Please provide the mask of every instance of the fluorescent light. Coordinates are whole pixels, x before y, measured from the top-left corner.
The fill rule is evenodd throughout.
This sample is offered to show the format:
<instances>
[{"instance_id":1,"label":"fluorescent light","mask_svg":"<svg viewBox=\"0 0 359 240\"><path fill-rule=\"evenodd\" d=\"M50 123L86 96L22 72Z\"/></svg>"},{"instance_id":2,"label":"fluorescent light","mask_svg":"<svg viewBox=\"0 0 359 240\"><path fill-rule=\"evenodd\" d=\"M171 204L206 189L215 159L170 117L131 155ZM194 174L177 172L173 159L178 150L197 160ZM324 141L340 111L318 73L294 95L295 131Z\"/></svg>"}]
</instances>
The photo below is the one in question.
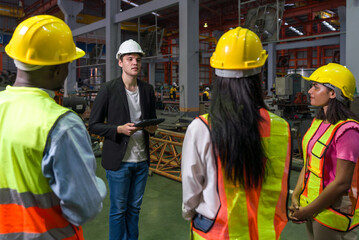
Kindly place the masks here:
<instances>
[{"instance_id":1,"label":"fluorescent light","mask_svg":"<svg viewBox=\"0 0 359 240\"><path fill-rule=\"evenodd\" d=\"M289 30L290 29L295 32L299 35L305 35L303 33L298 30L294 27L293 26L289 26ZM284 25L288 26L289 24L283 21ZM278 21L282 21L279 17Z\"/></svg>"},{"instance_id":2,"label":"fluorescent light","mask_svg":"<svg viewBox=\"0 0 359 240\"><path fill-rule=\"evenodd\" d=\"M295 28L291 26L288 28L295 32L299 35L303 35L304 34Z\"/></svg>"},{"instance_id":3,"label":"fluorescent light","mask_svg":"<svg viewBox=\"0 0 359 240\"><path fill-rule=\"evenodd\" d=\"M335 29L332 25L325 21L322 22L322 23L331 30L334 31L336 31L336 27Z\"/></svg>"},{"instance_id":4,"label":"fluorescent light","mask_svg":"<svg viewBox=\"0 0 359 240\"><path fill-rule=\"evenodd\" d=\"M127 3L133 6L138 7L139 5L128 0L122 0L122 1Z\"/></svg>"}]
</instances>

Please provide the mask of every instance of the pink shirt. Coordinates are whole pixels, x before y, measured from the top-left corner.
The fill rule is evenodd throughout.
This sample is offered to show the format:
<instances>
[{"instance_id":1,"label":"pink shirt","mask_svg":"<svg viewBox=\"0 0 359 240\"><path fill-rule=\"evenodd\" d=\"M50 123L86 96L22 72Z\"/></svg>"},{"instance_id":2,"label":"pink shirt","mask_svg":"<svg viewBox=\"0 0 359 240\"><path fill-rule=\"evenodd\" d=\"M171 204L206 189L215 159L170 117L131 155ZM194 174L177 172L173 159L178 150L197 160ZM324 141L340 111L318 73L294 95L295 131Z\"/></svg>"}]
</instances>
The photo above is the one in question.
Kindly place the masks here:
<instances>
[{"instance_id":1,"label":"pink shirt","mask_svg":"<svg viewBox=\"0 0 359 240\"><path fill-rule=\"evenodd\" d=\"M359 156L359 125L355 123L349 123L340 127L336 133L326 153L325 159L324 174L324 186L326 186L335 179L336 171L336 167L337 159L347 160L356 163ZM330 125L322 123L318 130L309 143L307 151L311 155L311 150L314 144Z\"/></svg>"}]
</instances>

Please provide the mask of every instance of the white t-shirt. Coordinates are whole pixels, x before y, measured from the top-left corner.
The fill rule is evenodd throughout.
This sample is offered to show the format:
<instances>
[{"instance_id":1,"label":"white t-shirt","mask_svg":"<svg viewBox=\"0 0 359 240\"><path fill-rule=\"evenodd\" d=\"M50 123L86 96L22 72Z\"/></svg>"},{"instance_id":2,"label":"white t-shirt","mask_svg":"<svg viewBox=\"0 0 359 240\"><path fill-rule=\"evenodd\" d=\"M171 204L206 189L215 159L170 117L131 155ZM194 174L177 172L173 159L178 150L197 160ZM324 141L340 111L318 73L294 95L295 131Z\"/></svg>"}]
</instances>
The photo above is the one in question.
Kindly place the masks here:
<instances>
[{"instance_id":1,"label":"white t-shirt","mask_svg":"<svg viewBox=\"0 0 359 240\"><path fill-rule=\"evenodd\" d=\"M130 137L127 149L124 157L122 161L125 162L137 162L146 161L147 159L143 130L138 130ZM136 123L140 121L141 119L140 94L139 96L138 86L134 92L125 89L128 102L130 117L131 122Z\"/></svg>"}]
</instances>

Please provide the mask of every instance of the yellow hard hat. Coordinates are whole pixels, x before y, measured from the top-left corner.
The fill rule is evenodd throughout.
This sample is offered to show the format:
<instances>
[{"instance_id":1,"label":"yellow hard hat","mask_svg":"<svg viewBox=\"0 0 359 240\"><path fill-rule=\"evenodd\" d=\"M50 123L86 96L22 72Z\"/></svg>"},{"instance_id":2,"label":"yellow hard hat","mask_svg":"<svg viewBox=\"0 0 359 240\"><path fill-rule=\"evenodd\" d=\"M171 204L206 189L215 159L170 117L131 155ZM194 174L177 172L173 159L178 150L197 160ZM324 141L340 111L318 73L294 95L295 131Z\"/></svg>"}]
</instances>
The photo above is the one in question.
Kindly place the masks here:
<instances>
[{"instance_id":1,"label":"yellow hard hat","mask_svg":"<svg viewBox=\"0 0 359 240\"><path fill-rule=\"evenodd\" d=\"M39 15L27 19L20 23L15 30L9 43L5 48L6 53L12 58L24 63L35 65L55 65L73 61L85 55L84 51L76 47L73 38L71 30L64 21L56 17L49 15Z\"/></svg>"},{"instance_id":2,"label":"yellow hard hat","mask_svg":"<svg viewBox=\"0 0 359 240\"><path fill-rule=\"evenodd\" d=\"M230 30L223 34L219 40L215 51L210 59L210 66L216 69L235 70L244 70L257 69L263 66L268 56L267 52L263 49L262 44L259 37L253 32L245 28L237 27L237 28ZM258 71L254 72L258 74Z\"/></svg>"},{"instance_id":3,"label":"yellow hard hat","mask_svg":"<svg viewBox=\"0 0 359 240\"><path fill-rule=\"evenodd\" d=\"M330 63L319 68L311 74L309 78L303 76L304 80L312 81L325 84L326 83L330 84L340 89L345 97L352 101L353 101L353 97L355 90L356 84L354 75L350 71L350 70L343 66L339 64L334 63Z\"/></svg>"}]
</instances>

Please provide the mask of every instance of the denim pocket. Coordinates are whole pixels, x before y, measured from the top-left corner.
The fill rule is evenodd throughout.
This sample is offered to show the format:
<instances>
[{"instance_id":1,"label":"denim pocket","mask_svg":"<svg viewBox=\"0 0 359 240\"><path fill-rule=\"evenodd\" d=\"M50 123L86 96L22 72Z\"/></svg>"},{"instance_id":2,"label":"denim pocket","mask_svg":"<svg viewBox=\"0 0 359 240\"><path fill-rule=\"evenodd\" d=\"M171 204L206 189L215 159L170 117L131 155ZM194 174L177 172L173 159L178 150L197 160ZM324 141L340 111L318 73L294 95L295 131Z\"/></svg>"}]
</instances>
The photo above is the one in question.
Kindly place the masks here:
<instances>
[{"instance_id":1,"label":"denim pocket","mask_svg":"<svg viewBox=\"0 0 359 240\"><path fill-rule=\"evenodd\" d=\"M210 230L214 223L214 220L212 220L203 216L200 214L196 214L193 220L193 227L205 233L206 233Z\"/></svg>"}]
</instances>

